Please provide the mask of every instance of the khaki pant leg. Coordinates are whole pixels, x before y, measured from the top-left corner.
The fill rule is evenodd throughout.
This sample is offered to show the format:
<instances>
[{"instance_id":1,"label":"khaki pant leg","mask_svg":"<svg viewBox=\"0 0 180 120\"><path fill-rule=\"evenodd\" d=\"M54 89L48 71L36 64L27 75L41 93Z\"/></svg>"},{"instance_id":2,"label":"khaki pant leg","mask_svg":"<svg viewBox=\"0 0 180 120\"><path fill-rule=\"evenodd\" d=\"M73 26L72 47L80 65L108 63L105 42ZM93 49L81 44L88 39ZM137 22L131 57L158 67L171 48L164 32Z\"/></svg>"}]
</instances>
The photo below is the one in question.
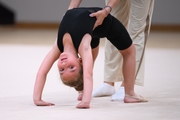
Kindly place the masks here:
<instances>
[{"instance_id":1,"label":"khaki pant leg","mask_svg":"<svg viewBox=\"0 0 180 120\"><path fill-rule=\"evenodd\" d=\"M104 81L111 82L121 81L123 80L122 69L122 64L123 60L122 57L119 52L109 41L110 40L106 40L105 45L105 55L104 72ZM119 20L120 20L125 27L128 28L129 17L130 9L130 0L120 0L120 1L115 7L112 11L111 14ZM106 0L106 4L108 1L109 0Z\"/></svg>"},{"instance_id":2,"label":"khaki pant leg","mask_svg":"<svg viewBox=\"0 0 180 120\"><path fill-rule=\"evenodd\" d=\"M150 30L152 16L154 5L154 0L132 0L131 3L130 23L129 26L129 32L135 46L136 50L136 79L135 84L138 85L144 85L144 67L145 69L144 62L144 56L145 48L148 37Z\"/></svg>"}]
</instances>

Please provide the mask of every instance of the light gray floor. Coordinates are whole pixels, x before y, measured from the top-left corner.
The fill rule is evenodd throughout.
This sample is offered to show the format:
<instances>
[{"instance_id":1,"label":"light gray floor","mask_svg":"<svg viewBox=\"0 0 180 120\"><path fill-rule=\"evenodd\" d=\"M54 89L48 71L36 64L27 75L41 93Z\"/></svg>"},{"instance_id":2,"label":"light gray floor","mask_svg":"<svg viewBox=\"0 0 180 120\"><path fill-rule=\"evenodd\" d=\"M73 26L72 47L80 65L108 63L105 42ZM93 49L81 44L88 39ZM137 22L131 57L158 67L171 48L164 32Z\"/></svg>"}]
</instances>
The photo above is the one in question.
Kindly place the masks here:
<instances>
[{"instance_id":1,"label":"light gray floor","mask_svg":"<svg viewBox=\"0 0 180 120\"><path fill-rule=\"evenodd\" d=\"M56 65L55 63L48 75L46 85L43 94L43 99L46 101L55 103L57 105L50 107L38 107L33 104L32 97L33 87L37 71L41 62L46 54L50 49L56 38L57 34L57 30L34 30L22 29L18 30L14 28L2 28L1 26L0 31L0 104L0 120L125 120L180 120L180 44L180 33L166 32L151 32L147 45L146 51L145 74L145 83L144 87L135 86L136 92L146 97L150 101L146 103L128 104L121 102L114 102L110 101L110 97L92 98L91 109L76 109L75 107L79 102L76 100L77 94L74 89L64 86L59 79ZM104 44L102 41L99 55L95 64L94 75L94 89L100 86L103 81L103 74ZM121 83L116 83L116 91Z\"/></svg>"}]
</instances>

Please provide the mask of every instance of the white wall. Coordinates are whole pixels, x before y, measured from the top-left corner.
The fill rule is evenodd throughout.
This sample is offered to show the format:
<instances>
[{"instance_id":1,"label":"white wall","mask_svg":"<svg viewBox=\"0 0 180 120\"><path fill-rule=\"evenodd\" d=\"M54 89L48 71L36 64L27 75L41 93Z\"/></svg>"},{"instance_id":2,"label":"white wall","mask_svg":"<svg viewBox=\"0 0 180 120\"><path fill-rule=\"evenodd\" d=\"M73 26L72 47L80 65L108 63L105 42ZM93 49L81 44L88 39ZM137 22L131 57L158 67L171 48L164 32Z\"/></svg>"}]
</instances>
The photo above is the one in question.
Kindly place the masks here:
<instances>
[{"instance_id":1,"label":"white wall","mask_svg":"<svg viewBox=\"0 0 180 120\"><path fill-rule=\"evenodd\" d=\"M16 12L16 21L19 22L60 22L60 19L61 21L63 15L67 9L67 8L69 4L70 0L0 0L2 3L9 7ZM153 15L152 24L180 24L180 9L179 4L180 6L180 0L155 0L154 12ZM105 5L104 0L83 0L81 6L97 6L102 7Z\"/></svg>"},{"instance_id":2,"label":"white wall","mask_svg":"<svg viewBox=\"0 0 180 120\"><path fill-rule=\"evenodd\" d=\"M60 19L61 21L63 15L67 9L70 2L70 0L0 0L0 1L8 7L9 7L16 12L16 21L19 22L60 22ZM105 4L103 0L98 0L100 1L94 0L83 0L81 6L101 6L101 8Z\"/></svg>"},{"instance_id":3,"label":"white wall","mask_svg":"<svg viewBox=\"0 0 180 120\"><path fill-rule=\"evenodd\" d=\"M155 3L153 15L152 24L176 24L180 25L180 0L155 0Z\"/></svg>"}]
</instances>

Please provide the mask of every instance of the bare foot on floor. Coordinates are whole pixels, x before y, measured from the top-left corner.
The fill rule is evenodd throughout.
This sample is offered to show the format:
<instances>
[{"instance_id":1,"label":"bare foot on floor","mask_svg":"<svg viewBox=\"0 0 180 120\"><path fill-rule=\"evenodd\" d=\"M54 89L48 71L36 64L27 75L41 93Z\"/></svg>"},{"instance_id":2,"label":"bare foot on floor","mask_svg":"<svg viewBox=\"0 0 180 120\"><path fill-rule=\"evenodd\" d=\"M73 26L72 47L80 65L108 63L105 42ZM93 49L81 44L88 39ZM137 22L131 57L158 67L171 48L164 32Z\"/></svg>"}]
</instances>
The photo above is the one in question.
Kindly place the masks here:
<instances>
[{"instance_id":1,"label":"bare foot on floor","mask_svg":"<svg viewBox=\"0 0 180 120\"><path fill-rule=\"evenodd\" d=\"M148 100L141 96L140 95L132 96L126 94L124 98L124 103L137 103L144 102L148 102Z\"/></svg>"},{"instance_id":2,"label":"bare foot on floor","mask_svg":"<svg viewBox=\"0 0 180 120\"><path fill-rule=\"evenodd\" d=\"M77 100L80 101L82 101L83 93L79 93L78 96Z\"/></svg>"}]
</instances>

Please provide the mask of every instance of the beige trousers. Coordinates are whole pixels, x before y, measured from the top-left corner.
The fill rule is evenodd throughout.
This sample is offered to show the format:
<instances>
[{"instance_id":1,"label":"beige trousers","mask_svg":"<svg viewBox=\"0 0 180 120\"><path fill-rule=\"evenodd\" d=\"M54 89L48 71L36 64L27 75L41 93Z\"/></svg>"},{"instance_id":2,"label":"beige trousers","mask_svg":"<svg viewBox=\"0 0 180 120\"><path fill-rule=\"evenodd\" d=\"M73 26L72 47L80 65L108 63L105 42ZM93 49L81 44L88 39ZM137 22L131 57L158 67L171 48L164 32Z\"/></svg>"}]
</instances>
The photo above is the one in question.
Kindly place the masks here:
<instances>
[{"instance_id":1,"label":"beige trousers","mask_svg":"<svg viewBox=\"0 0 180 120\"><path fill-rule=\"evenodd\" d=\"M148 37L150 30L152 16L154 5L154 0L120 0L120 1L111 12L112 15L122 22L122 23L126 28L128 30L136 49L136 75L135 84L143 86L144 84L144 67L145 69L144 62L144 56L145 48ZM123 59L119 52L109 41L110 40L106 40L105 47L105 55L104 76L104 81L109 82L114 82L123 81L122 66ZM105 0L107 4L108 1L109 0Z\"/></svg>"}]
</instances>

